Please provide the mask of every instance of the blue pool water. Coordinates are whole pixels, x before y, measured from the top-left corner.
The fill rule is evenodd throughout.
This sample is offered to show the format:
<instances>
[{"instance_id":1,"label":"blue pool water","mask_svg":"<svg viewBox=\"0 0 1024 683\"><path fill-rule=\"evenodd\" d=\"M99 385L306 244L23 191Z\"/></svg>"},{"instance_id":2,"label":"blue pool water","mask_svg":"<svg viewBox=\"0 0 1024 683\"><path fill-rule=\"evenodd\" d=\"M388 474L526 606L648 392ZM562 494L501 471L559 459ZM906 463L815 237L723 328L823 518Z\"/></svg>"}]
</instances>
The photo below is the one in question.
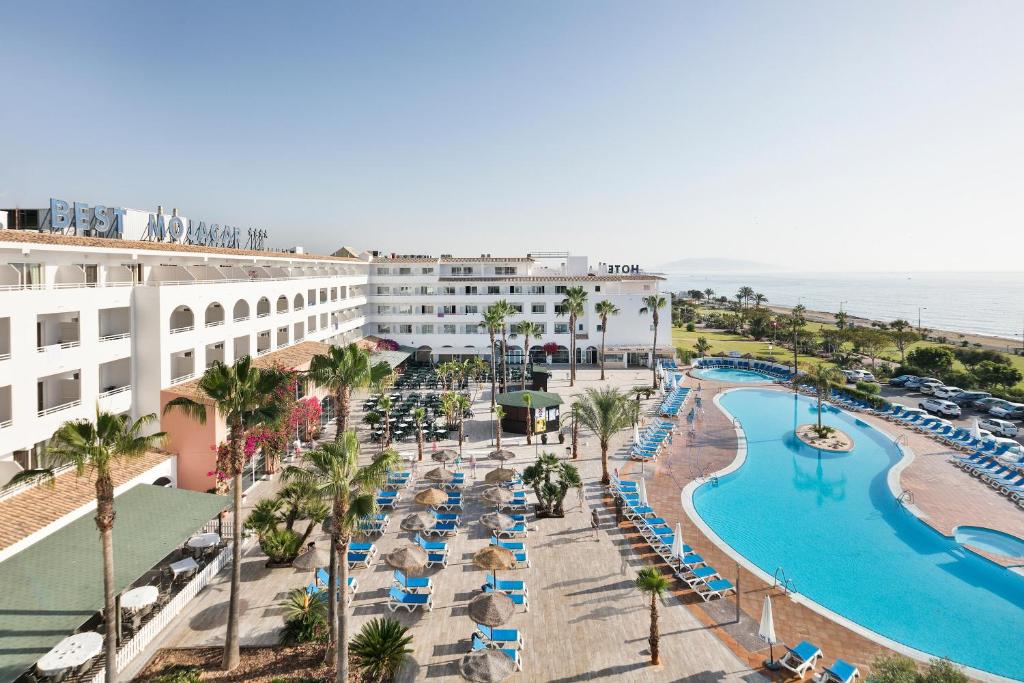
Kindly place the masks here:
<instances>
[{"instance_id":1,"label":"blue pool water","mask_svg":"<svg viewBox=\"0 0 1024 683\"><path fill-rule=\"evenodd\" d=\"M843 454L821 454L793 437L794 426L816 420L816 403L811 399L785 392L754 388L733 391L721 397L722 406L743 424L748 446L747 460L738 470L696 490L693 499L697 512L726 543L770 575L782 566L794 589L827 608L871 630L913 648L1006 677L1024 680L1024 658L1014 645L1024 622L1024 578L965 550L959 543L934 531L896 503L886 483L886 473L900 458L899 450L888 438L851 414L827 406L823 421L844 431L854 439L854 450ZM844 654L825 652L827 660Z\"/></svg>"},{"instance_id":2,"label":"blue pool water","mask_svg":"<svg viewBox=\"0 0 1024 683\"><path fill-rule=\"evenodd\" d=\"M955 529L955 540L960 543L993 553L1010 557L1017 557L1024 558L1024 540L999 531L982 527L962 526Z\"/></svg>"},{"instance_id":3,"label":"blue pool water","mask_svg":"<svg viewBox=\"0 0 1024 683\"><path fill-rule=\"evenodd\" d=\"M696 378L718 381L737 383L767 383L773 381L768 376L754 371L734 368L722 367L697 369L691 371L691 375Z\"/></svg>"}]
</instances>

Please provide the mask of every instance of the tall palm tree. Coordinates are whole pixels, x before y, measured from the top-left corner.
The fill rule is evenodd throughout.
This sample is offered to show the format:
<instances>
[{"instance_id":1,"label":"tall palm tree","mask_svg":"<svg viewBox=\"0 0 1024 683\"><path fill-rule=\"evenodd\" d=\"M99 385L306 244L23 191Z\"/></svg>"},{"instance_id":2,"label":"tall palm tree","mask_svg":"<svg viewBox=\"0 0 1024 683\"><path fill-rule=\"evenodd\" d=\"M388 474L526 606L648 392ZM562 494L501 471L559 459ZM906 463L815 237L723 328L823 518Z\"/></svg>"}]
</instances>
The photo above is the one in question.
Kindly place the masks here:
<instances>
[{"instance_id":1,"label":"tall palm tree","mask_svg":"<svg viewBox=\"0 0 1024 683\"><path fill-rule=\"evenodd\" d=\"M424 445L423 424L426 418L426 410L422 407L415 407L411 414L417 430L417 442L418 460L423 461Z\"/></svg>"},{"instance_id":2,"label":"tall palm tree","mask_svg":"<svg viewBox=\"0 0 1024 683\"><path fill-rule=\"evenodd\" d=\"M533 424L534 425L532 403L532 395L523 393L523 401L527 410L526 439L526 444L532 444Z\"/></svg>"},{"instance_id":3,"label":"tall palm tree","mask_svg":"<svg viewBox=\"0 0 1024 683\"><path fill-rule=\"evenodd\" d=\"M744 286L739 289L737 296L737 299L741 301L741 303L745 304L749 304L755 294L754 290L748 286Z\"/></svg>"},{"instance_id":4,"label":"tall palm tree","mask_svg":"<svg viewBox=\"0 0 1024 683\"><path fill-rule=\"evenodd\" d=\"M704 290L704 294L707 300L710 302L713 297L715 293L715 291L711 288L707 288Z\"/></svg>"},{"instance_id":5,"label":"tall palm tree","mask_svg":"<svg viewBox=\"0 0 1024 683\"><path fill-rule=\"evenodd\" d=\"M501 313L501 325L500 330L502 341L502 356L501 360L502 374L502 386L507 391L509 379L508 356L508 336L510 324L510 317L516 313L514 307L507 300L503 299L494 304Z\"/></svg>"},{"instance_id":6,"label":"tall palm tree","mask_svg":"<svg viewBox=\"0 0 1024 683\"><path fill-rule=\"evenodd\" d=\"M755 292L752 297L755 308L759 308L768 302L768 298L764 294L759 292Z\"/></svg>"},{"instance_id":7,"label":"tall palm tree","mask_svg":"<svg viewBox=\"0 0 1024 683\"><path fill-rule=\"evenodd\" d=\"M399 462L399 455L390 449L381 453L367 466L359 467L359 442L355 432L350 430L344 433L341 440L326 444L306 454L306 466L290 466L284 470L284 480L308 482L318 488L324 498L331 502L330 535L338 558L347 558L351 538L358 531L361 524L376 512L375 492L386 480L387 472ZM339 579L329 578L329 604L337 605L336 639L330 653L336 656L336 683L348 683L348 610L344 596L348 583L348 561L339 561ZM338 595L339 586L343 587L341 601Z\"/></svg>"},{"instance_id":8,"label":"tall palm tree","mask_svg":"<svg viewBox=\"0 0 1024 683\"><path fill-rule=\"evenodd\" d=\"M347 429L352 390L379 384L392 372L390 366L384 361L372 364L370 352L353 343L344 347L331 346L326 353L317 355L312 358L307 376L316 384L333 393L337 410L335 441L340 440Z\"/></svg>"},{"instance_id":9,"label":"tall palm tree","mask_svg":"<svg viewBox=\"0 0 1024 683\"><path fill-rule=\"evenodd\" d=\"M531 339L540 340L543 336L543 327L538 323L527 320L524 320L517 323L513 326L513 331L511 336L513 339L521 335L524 339L524 363L521 386L525 391L526 385L526 367L529 360L529 343Z\"/></svg>"},{"instance_id":10,"label":"tall palm tree","mask_svg":"<svg viewBox=\"0 0 1024 683\"><path fill-rule=\"evenodd\" d=\"M575 402L578 407L578 421L593 432L598 438L601 450L602 466L602 484L606 485L610 483L608 464L608 450L611 439L619 431L631 427L637 416L637 404L616 388L604 387L599 389L587 389L586 393Z\"/></svg>"},{"instance_id":11,"label":"tall palm tree","mask_svg":"<svg viewBox=\"0 0 1024 683\"><path fill-rule=\"evenodd\" d=\"M504 325L504 313L502 307L493 304L485 310L482 318L478 325L486 330L489 336L491 355L491 412L493 413L495 408L496 394L496 377L497 373L496 360L496 337Z\"/></svg>"},{"instance_id":12,"label":"tall palm tree","mask_svg":"<svg viewBox=\"0 0 1024 683\"><path fill-rule=\"evenodd\" d=\"M455 404L458 411L458 433L460 452L465 438L465 415L470 409L472 404L468 396L460 393L455 396Z\"/></svg>"},{"instance_id":13,"label":"tall palm tree","mask_svg":"<svg viewBox=\"0 0 1024 683\"><path fill-rule=\"evenodd\" d=\"M223 669L230 671L240 662L239 637L239 598L241 578L242 502L242 476L244 465L243 445L246 432L257 425L275 422L281 418L284 409L281 392L287 389L293 375L274 369L262 369L253 367L250 356L245 356L230 366L218 361L205 371L198 384L199 391L209 399L226 424L229 460L225 474L233 479L233 510L232 569L229 608L223 663ZM163 407L164 414L176 409L204 424L208 416L206 405L183 396L170 401Z\"/></svg>"},{"instance_id":14,"label":"tall palm tree","mask_svg":"<svg viewBox=\"0 0 1024 683\"><path fill-rule=\"evenodd\" d=\"M85 419L63 423L52 436L47 452L50 459L50 467L21 471L9 481L5 488L26 482L46 483L55 480L57 468L63 465L73 465L79 478L89 473L93 478L96 497L96 510L95 523L100 533L103 573L106 681L115 683L117 679L116 651L117 639L116 627L118 623L114 590L114 562L112 533L115 517L112 466L144 455L164 442L167 434L159 432L146 436L141 433L144 428L156 421L156 414L146 415L133 422L126 416L103 412L97 408L95 423Z\"/></svg>"},{"instance_id":15,"label":"tall palm tree","mask_svg":"<svg viewBox=\"0 0 1024 683\"><path fill-rule=\"evenodd\" d=\"M495 409L494 417L495 421L495 430L496 450L501 450L502 442L501 443L502 435L502 421L505 416L505 411L502 406L498 405Z\"/></svg>"},{"instance_id":16,"label":"tall palm tree","mask_svg":"<svg viewBox=\"0 0 1024 683\"><path fill-rule=\"evenodd\" d=\"M697 340L693 346L693 347L703 358L711 350L712 346L705 337L702 336L697 338Z\"/></svg>"},{"instance_id":17,"label":"tall palm tree","mask_svg":"<svg viewBox=\"0 0 1024 683\"><path fill-rule=\"evenodd\" d=\"M585 314L586 309L587 291L581 286L574 286L566 289L563 299L560 303L561 311L558 315L568 315L568 319L570 331L570 386L574 386L576 375L576 349L577 321L579 317Z\"/></svg>"},{"instance_id":18,"label":"tall palm tree","mask_svg":"<svg viewBox=\"0 0 1024 683\"><path fill-rule=\"evenodd\" d=\"M595 312L600 319L602 332L600 354L600 369L601 373L600 378L603 382L605 379L605 344L608 320L609 316L616 315L620 312L619 308L612 302L608 300L602 300L595 305Z\"/></svg>"},{"instance_id":19,"label":"tall palm tree","mask_svg":"<svg viewBox=\"0 0 1024 683\"><path fill-rule=\"evenodd\" d=\"M654 294L643 298L644 305L639 311L641 315L651 313L653 325L652 364L652 385L655 389L658 387L657 376L657 363L656 359L657 345L657 336L659 320L659 310L667 305L665 297L659 294Z\"/></svg>"},{"instance_id":20,"label":"tall palm tree","mask_svg":"<svg viewBox=\"0 0 1024 683\"><path fill-rule=\"evenodd\" d=\"M845 378L842 372L836 366L823 364L814 365L808 372L798 374L793 380L793 386L806 385L813 387L816 393L818 413L817 422L818 430L822 429L822 405L824 398L828 396L834 384L842 384Z\"/></svg>"},{"instance_id":21,"label":"tall palm tree","mask_svg":"<svg viewBox=\"0 0 1024 683\"><path fill-rule=\"evenodd\" d=\"M636 588L642 593L650 595L650 629L649 642L651 654L651 665L658 665L660 658L659 648L660 638L658 623L658 601L669 588L669 580L655 567L646 567L639 571L635 583Z\"/></svg>"},{"instance_id":22,"label":"tall palm tree","mask_svg":"<svg viewBox=\"0 0 1024 683\"><path fill-rule=\"evenodd\" d=\"M794 372L799 372L798 359L798 351L799 331L803 328L806 323L804 316L806 309L803 305L799 304L792 309L791 313L786 320L786 326L791 327L794 359Z\"/></svg>"}]
</instances>

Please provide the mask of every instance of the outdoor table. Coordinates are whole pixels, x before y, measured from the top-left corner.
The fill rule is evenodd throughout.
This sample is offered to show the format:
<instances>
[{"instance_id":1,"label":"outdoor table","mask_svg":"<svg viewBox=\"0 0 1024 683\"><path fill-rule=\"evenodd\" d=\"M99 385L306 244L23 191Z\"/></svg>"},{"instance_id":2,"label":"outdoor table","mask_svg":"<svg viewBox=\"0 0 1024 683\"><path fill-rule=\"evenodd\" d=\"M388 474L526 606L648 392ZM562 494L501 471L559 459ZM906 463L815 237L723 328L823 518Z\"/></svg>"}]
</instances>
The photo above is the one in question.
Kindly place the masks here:
<instances>
[{"instance_id":1,"label":"outdoor table","mask_svg":"<svg viewBox=\"0 0 1024 683\"><path fill-rule=\"evenodd\" d=\"M157 601L159 594L159 589L155 586L143 586L126 591L121 597L121 605L122 609L134 611L139 610L153 604Z\"/></svg>"},{"instance_id":2,"label":"outdoor table","mask_svg":"<svg viewBox=\"0 0 1024 683\"><path fill-rule=\"evenodd\" d=\"M36 663L36 668L40 675L49 678L57 677L66 671L83 665L102 651L103 645L103 637L98 633L90 631L74 634L62 640Z\"/></svg>"},{"instance_id":3,"label":"outdoor table","mask_svg":"<svg viewBox=\"0 0 1024 683\"><path fill-rule=\"evenodd\" d=\"M188 548L195 550L205 550L214 547L220 543L220 536L216 533L210 532L197 535L189 538L186 544Z\"/></svg>"},{"instance_id":4,"label":"outdoor table","mask_svg":"<svg viewBox=\"0 0 1024 683\"><path fill-rule=\"evenodd\" d=\"M186 558L173 563L172 562L169 566L173 579L177 579L181 575L194 572L200 567L193 558Z\"/></svg>"}]
</instances>

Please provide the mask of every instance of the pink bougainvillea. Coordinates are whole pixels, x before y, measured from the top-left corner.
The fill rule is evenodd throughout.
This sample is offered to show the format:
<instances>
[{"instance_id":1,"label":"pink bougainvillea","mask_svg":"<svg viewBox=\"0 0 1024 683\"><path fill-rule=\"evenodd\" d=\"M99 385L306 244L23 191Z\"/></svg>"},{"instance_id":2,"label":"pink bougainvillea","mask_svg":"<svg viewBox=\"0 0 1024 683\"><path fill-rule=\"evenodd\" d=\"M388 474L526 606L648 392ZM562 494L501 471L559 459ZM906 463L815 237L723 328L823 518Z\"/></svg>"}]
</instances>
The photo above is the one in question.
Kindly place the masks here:
<instances>
[{"instance_id":1,"label":"pink bougainvillea","mask_svg":"<svg viewBox=\"0 0 1024 683\"><path fill-rule=\"evenodd\" d=\"M389 339L378 339L376 346L377 351L398 351L399 345L397 341Z\"/></svg>"}]
</instances>

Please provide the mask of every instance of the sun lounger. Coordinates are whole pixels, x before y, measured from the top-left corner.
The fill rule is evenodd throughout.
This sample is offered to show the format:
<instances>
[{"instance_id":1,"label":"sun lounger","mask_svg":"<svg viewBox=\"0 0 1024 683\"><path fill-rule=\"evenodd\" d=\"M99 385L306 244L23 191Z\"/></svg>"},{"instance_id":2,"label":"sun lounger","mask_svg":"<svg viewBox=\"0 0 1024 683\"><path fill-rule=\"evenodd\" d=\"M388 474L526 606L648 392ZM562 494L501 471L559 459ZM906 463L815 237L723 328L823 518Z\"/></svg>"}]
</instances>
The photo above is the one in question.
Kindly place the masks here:
<instances>
[{"instance_id":1,"label":"sun lounger","mask_svg":"<svg viewBox=\"0 0 1024 683\"><path fill-rule=\"evenodd\" d=\"M824 667L820 673L816 675L815 680L818 683L851 683L860 677L859 669L841 659L837 659L830 667Z\"/></svg>"},{"instance_id":2,"label":"sun lounger","mask_svg":"<svg viewBox=\"0 0 1024 683\"><path fill-rule=\"evenodd\" d=\"M514 663L515 671L522 671L522 663L518 649L506 648L498 648L498 650L508 656ZM489 645L482 639L475 634L472 637L471 652L484 649L488 649Z\"/></svg>"},{"instance_id":3,"label":"sun lounger","mask_svg":"<svg viewBox=\"0 0 1024 683\"><path fill-rule=\"evenodd\" d=\"M348 564L350 569L363 568L367 568L371 565L372 557L369 553L349 551L348 554Z\"/></svg>"},{"instance_id":4,"label":"sun lounger","mask_svg":"<svg viewBox=\"0 0 1024 683\"><path fill-rule=\"evenodd\" d=\"M389 592L388 608L393 612L400 608L404 608L410 613L417 608L425 606L428 611L432 611L432 595L429 593L409 593L393 586Z\"/></svg>"},{"instance_id":5,"label":"sun lounger","mask_svg":"<svg viewBox=\"0 0 1024 683\"><path fill-rule=\"evenodd\" d=\"M415 537L415 541L425 550L433 552L441 552L448 553L448 546L446 542L436 541L429 541L423 538L418 532Z\"/></svg>"},{"instance_id":6,"label":"sun lounger","mask_svg":"<svg viewBox=\"0 0 1024 683\"><path fill-rule=\"evenodd\" d=\"M529 611L528 593L523 593L503 591L498 591L503 593L509 597L515 605L524 607L525 611ZM484 586L484 592L487 593L495 592L495 589L490 586Z\"/></svg>"},{"instance_id":7,"label":"sun lounger","mask_svg":"<svg viewBox=\"0 0 1024 683\"><path fill-rule=\"evenodd\" d=\"M688 572L677 572L676 576L691 588L695 588L700 585L716 579L720 578L717 572L714 568L707 566L696 568Z\"/></svg>"},{"instance_id":8,"label":"sun lounger","mask_svg":"<svg viewBox=\"0 0 1024 683\"><path fill-rule=\"evenodd\" d=\"M793 648L787 648L787 651L779 661L779 664L794 673L802 679L809 672L814 668L817 662L823 655L821 650L816 646L806 641L802 641Z\"/></svg>"},{"instance_id":9,"label":"sun lounger","mask_svg":"<svg viewBox=\"0 0 1024 683\"><path fill-rule=\"evenodd\" d=\"M404 591L417 593L421 592L432 593L433 588L432 579L429 577L408 577L402 572L396 569L393 573L393 578L392 585L399 588Z\"/></svg>"},{"instance_id":10,"label":"sun lounger","mask_svg":"<svg viewBox=\"0 0 1024 683\"><path fill-rule=\"evenodd\" d=\"M493 628L480 624L476 624L476 633L489 647L496 648L510 647L520 650L525 648L523 636L518 629L510 628Z\"/></svg>"},{"instance_id":11,"label":"sun lounger","mask_svg":"<svg viewBox=\"0 0 1024 683\"><path fill-rule=\"evenodd\" d=\"M423 533L429 536L453 536L457 535L458 529L456 522L446 522L436 521L434 526L428 529L424 529Z\"/></svg>"},{"instance_id":12,"label":"sun lounger","mask_svg":"<svg viewBox=\"0 0 1024 683\"><path fill-rule=\"evenodd\" d=\"M498 580L495 586L495 581L493 575L488 574L482 590L488 587L495 588L500 591L505 592L517 592L528 593L525 581L519 580Z\"/></svg>"},{"instance_id":13,"label":"sun lounger","mask_svg":"<svg viewBox=\"0 0 1024 683\"><path fill-rule=\"evenodd\" d=\"M522 522L506 529L496 530L495 533L499 538L522 538L527 536L527 527Z\"/></svg>"},{"instance_id":14,"label":"sun lounger","mask_svg":"<svg viewBox=\"0 0 1024 683\"><path fill-rule=\"evenodd\" d=\"M457 525L461 525L461 516L457 513L445 513L436 511L431 509L431 513L438 522L452 522Z\"/></svg>"},{"instance_id":15,"label":"sun lounger","mask_svg":"<svg viewBox=\"0 0 1024 683\"><path fill-rule=\"evenodd\" d=\"M714 579L698 585L695 588L699 596L706 602L716 599L720 599L731 593L735 593L735 589L732 583L725 579Z\"/></svg>"}]
</instances>

